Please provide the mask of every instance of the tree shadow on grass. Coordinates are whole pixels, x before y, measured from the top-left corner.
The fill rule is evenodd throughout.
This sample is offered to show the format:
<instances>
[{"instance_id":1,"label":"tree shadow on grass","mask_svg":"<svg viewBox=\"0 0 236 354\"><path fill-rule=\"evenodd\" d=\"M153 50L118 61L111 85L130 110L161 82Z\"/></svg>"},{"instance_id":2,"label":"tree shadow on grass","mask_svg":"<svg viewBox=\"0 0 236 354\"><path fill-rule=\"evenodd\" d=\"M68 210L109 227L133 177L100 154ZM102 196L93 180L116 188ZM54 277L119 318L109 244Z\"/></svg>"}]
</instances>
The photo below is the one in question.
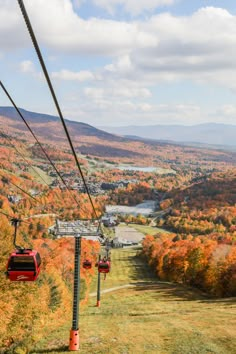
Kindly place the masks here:
<instances>
[{"instance_id":1,"label":"tree shadow on grass","mask_svg":"<svg viewBox=\"0 0 236 354\"><path fill-rule=\"evenodd\" d=\"M28 353L30 354L47 353L69 353L69 351L68 346L64 345L62 346L61 346L49 349L48 348L46 349L42 349L32 350Z\"/></svg>"},{"instance_id":2,"label":"tree shadow on grass","mask_svg":"<svg viewBox=\"0 0 236 354\"><path fill-rule=\"evenodd\" d=\"M217 298L205 293L199 289L191 287L186 285L175 283L160 281L157 280L157 282L153 283L138 282L134 283L135 289L137 291L149 291L154 293L153 296L157 297L157 299L161 297L161 302L167 302L171 300L182 301L195 301L201 303L217 304L217 303L232 307L232 306L236 305L236 297L224 298Z\"/></svg>"},{"instance_id":3,"label":"tree shadow on grass","mask_svg":"<svg viewBox=\"0 0 236 354\"><path fill-rule=\"evenodd\" d=\"M138 256L130 256L126 258L128 259L130 264L132 267L132 273L130 277L131 281L153 281L157 280L157 276L153 269L152 269L142 257Z\"/></svg>"},{"instance_id":4,"label":"tree shadow on grass","mask_svg":"<svg viewBox=\"0 0 236 354\"><path fill-rule=\"evenodd\" d=\"M229 306L235 305L236 307L236 297L228 297L230 298L225 297L223 298L210 298L204 301L201 302L207 303L209 302L213 303L217 303L222 304L222 303L226 305L231 305Z\"/></svg>"},{"instance_id":5,"label":"tree shadow on grass","mask_svg":"<svg viewBox=\"0 0 236 354\"><path fill-rule=\"evenodd\" d=\"M158 281L156 283L152 283L142 284L142 282L140 282L134 283L135 287L136 287L136 291L150 291L154 292L154 296L155 296L155 292L158 293L158 297L162 296L161 297L164 302L174 298L178 301L203 301L210 298L207 294L206 294L197 289L179 284L167 282L160 281L156 280Z\"/></svg>"},{"instance_id":6,"label":"tree shadow on grass","mask_svg":"<svg viewBox=\"0 0 236 354\"><path fill-rule=\"evenodd\" d=\"M129 262L134 268L132 272L131 281L134 285L137 291L156 291L160 294L158 296L162 295L166 297L164 301L169 301L170 297L175 298L179 301L197 301L203 303L205 302L210 303L223 303L231 306L235 304L236 306L236 297L224 298L217 298L197 288L184 284L175 283L164 281L160 281L157 276L153 269L148 265L146 260L140 256L129 256Z\"/></svg>"}]
</instances>

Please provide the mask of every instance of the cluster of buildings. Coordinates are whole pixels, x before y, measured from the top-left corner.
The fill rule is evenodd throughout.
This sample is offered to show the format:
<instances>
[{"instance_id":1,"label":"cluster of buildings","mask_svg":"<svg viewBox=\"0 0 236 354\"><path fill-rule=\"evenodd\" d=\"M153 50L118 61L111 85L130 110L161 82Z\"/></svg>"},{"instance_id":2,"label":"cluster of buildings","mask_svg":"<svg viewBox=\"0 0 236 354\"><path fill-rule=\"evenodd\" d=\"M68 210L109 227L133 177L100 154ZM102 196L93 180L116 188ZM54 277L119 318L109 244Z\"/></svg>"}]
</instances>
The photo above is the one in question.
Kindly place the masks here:
<instances>
[{"instance_id":1,"label":"cluster of buildings","mask_svg":"<svg viewBox=\"0 0 236 354\"><path fill-rule=\"evenodd\" d=\"M93 195L99 195L104 194L108 191L112 191L116 189L121 188L127 187L130 183L134 183L135 182L133 181L123 181L123 180L115 182L97 182L88 179L86 182L90 193ZM63 177L69 189L78 191L81 193L86 193L85 187L83 182L82 179L77 177L71 176L69 176L74 178L67 178L69 177L64 178L64 175ZM51 187L54 188L58 187L61 189L65 189L65 187L58 178L56 178L51 182ZM135 181L136 184L138 182L136 181Z\"/></svg>"}]
</instances>

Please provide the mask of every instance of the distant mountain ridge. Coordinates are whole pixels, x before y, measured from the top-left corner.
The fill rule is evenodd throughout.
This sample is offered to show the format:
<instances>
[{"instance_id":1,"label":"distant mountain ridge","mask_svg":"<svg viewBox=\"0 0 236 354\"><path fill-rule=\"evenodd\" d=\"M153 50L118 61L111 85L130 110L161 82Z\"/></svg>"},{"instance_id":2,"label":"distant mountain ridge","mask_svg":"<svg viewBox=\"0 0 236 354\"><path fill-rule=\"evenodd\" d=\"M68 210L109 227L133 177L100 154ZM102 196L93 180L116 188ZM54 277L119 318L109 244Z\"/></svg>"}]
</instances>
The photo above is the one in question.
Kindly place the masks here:
<instances>
[{"instance_id":1,"label":"distant mountain ridge","mask_svg":"<svg viewBox=\"0 0 236 354\"><path fill-rule=\"evenodd\" d=\"M191 126L175 125L161 125L133 126L110 127L106 126L98 127L94 127L88 124L64 119L71 135L78 141L82 136L85 137L97 138L106 141L121 143L123 142L143 140L161 143L185 145L199 144L210 145L215 148L219 147L236 149L236 125L213 123L200 124ZM65 139L65 137L59 117L52 115L32 112L19 108L25 119L34 127L34 131L45 138L58 140ZM4 127L4 122L8 128L17 129L23 132L26 129L14 107L0 107L0 122Z\"/></svg>"},{"instance_id":2,"label":"distant mountain ridge","mask_svg":"<svg viewBox=\"0 0 236 354\"><path fill-rule=\"evenodd\" d=\"M191 126L177 125L155 125L139 126L131 125L133 126L110 127L104 126L99 128L111 133L131 138L132 136L137 138L138 137L155 140L171 141L179 143L199 143L215 145L228 146L236 146L236 125L223 124L215 123L205 123Z\"/></svg>"},{"instance_id":3,"label":"distant mountain ridge","mask_svg":"<svg viewBox=\"0 0 236 354\"><path fill-rule=\"evenodd\" d=\"M66 125L76 151L84 155L88 154L100 157L114 157L143 158L143 153L140 153L136 147L133 147L133 140L106 132L96 128L88 124L80 122L72 121L65 119ZM59 145L63 148L68 149L68 141L59 117L51 115L32 112L19 108L22 115L27 122L34 133L41 142L47 144L54 144ZM0 107L0 132L2 131L9 136L14 136L24 140L30 144L35 143L35 140L29 132L15 108L11 107Z\"/></svg>"},{"instance_id":4,"label":"distant mountain ridge","mask_svg":"<svg viewBox=\"0 0 236 354\"><path fill-rule=\"evenodd\" d=\"M67 119L65 119L67 125L70 130L73 134L79 135L90 136L95 136L102 139L111 140L121 141L123 139L117 136L117 137L110 133L101 130L90 125L85 123L72 121ZM23 116L28 122L36 124L40 124L42 125L48 123L57 123L61 124L59 117L51 115L33 112L29 111L19 108L19 109ZM21 119L18 114L14 107L0 107L0 116L6 117L10 119L21 123ZM47 130L51 127L45 126L45 133L47 133Z\"/></svg>"}]
</instances>

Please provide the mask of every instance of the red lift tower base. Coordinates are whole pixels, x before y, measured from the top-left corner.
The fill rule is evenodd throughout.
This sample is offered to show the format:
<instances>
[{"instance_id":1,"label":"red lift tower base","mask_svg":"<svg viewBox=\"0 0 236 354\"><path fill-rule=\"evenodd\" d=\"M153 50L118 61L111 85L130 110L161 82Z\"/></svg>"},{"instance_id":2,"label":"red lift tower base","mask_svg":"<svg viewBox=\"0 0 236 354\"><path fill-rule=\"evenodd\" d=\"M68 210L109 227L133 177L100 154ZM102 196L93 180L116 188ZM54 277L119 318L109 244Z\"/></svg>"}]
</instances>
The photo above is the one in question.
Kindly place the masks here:
<instances>
[{"instance_id":1,"label":"red lift tower base","mask_svg":"<svg viewBox=\"0 0 236 354\"><path fill-rule=\"evenodd\" d=\"M98 299L97 304L97 305L95 306L100 307L100 299L99 301Z\"/></svg>"},{"instance_id":2,"label":"red lift tower base","mask_svg":"<svg viewBox=\"0 0 236 354\"><path fill-rule=\"evenodd\" d=\"M69 350L71 351L75 351L79 350L79 330L75 330L71 329L70 332L70 337Z\"/></svg>"}]
</instances>

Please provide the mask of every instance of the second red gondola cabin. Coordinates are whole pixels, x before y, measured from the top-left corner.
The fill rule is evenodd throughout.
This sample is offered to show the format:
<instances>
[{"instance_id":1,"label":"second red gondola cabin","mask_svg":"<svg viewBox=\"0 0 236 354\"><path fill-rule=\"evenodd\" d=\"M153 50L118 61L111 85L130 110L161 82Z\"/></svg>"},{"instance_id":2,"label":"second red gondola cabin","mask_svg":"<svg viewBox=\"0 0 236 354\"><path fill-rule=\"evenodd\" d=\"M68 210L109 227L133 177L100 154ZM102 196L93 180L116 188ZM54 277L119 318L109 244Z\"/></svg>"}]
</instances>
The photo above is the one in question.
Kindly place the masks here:
<instances>
[{"instance_id":1,"label":"second red gondola cabin","mask_svg":"<svg viewBox=\"0 0 236 354\"><path fill-rule=\"evenodd\" d=\"M86 269L91 269L92 265L92 262L90 260L86 259L83 263L83 268Z\"/></svg>"},{"instance_id":2,"label":"second red gondola cabin","mask_svg":"<svg viewBox=\"0 0 236 354\"><path fill-rule=\"evenodd\" d=\"M102 260L98 262L98 271L101 273L109 273L110 269L110 263L111 262Z\"/></svg>"}]
</instances>

